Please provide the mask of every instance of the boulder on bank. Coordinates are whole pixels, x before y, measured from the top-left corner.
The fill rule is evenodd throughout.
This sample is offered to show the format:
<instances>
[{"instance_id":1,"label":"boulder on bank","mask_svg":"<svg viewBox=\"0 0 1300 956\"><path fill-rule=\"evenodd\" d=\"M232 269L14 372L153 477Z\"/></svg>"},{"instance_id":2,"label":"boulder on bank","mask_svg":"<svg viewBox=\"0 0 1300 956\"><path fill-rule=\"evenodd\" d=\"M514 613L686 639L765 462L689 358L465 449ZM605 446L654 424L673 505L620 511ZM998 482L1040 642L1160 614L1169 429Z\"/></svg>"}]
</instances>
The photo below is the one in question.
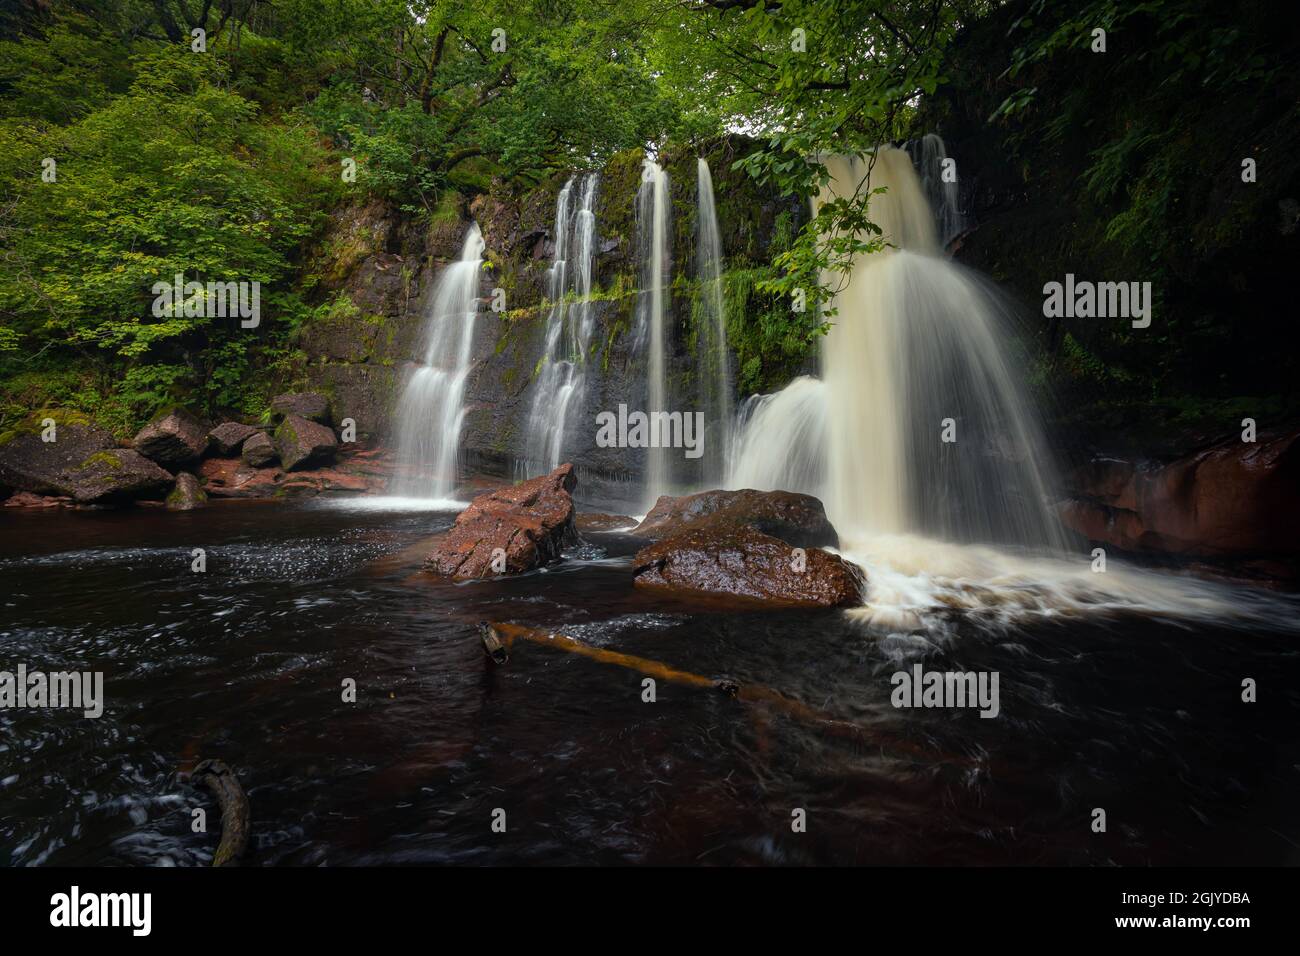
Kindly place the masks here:
<instances>
[{"instance_id":1,"label":"boulder on bank","mask_svg":"<svg viewBox=\"0 0 1300 956\"><path fill-rule=\"evenodd\" d=\"M176 476L175 485L172 491L167 497L165 503L168 510L191 510L206 505L207 497L195 475L185 472L181 472Z\"/></svg>"},{"instance_id":2,"label":"boulder on bank","mask_svg":"<svg viewBox=\"0 0 1300 956\"><path fill-rule=\"evenodd\" d=\"M281 394L272 400L270 407L274 417L283 418L298 416L323 425L332 425L332 414L329 400L324 394L313 392Z\"/></svg>"},{"instance_id":3,"label":"boulder on bank","mask_svg":"<svg viewBox=\"0 0 1300 956\"><path fill-rule=\"evenodd\" d=\"M135 450L147 458L159 464L172 469L197 461L208 448L208 427L197 418L183 409L174 408L157 417L137 433L132 443Z\"/></svg>"},{"instance_id":4,"label":"boulder on bank","mask_svg":"<svg viewBox=\"0 0 1300 956\"><path fill-rule=\"evenodd\" d=\"M288 414L275 431L274 443L285 471L305 468L312 464L332 460L339 443L331 428L296 414Z\"/></svg>"},{"instance_id":5,"label":"boulder on bank","mask_svg":"<svg viewBox=\"0 0 1300 956\"><path fill-rule=\"evenodd\" d=\"M94 454L62 475L71 496L76 502L84 504L118 504L137 498L157 498L171 488L175 480L172 475L138 452L131 449L107 449Z\"/></svg>"},{"instance_id":6,"label":"boulder on bank","mask_svg":"<svg viewBox=\"0 0 1300 956\"><path fill-rule=\"evenodd\" d=\"M264 468L273 464L279 458L276 448L270 437L261 431L258 431L243 442L241 456L243 463L251 468Z\"/></svg>"},{"instance_id":7,"label":"boulder on bank","mask_svg":"<svg viewBox=\"0 0 1300 956\"><path fill-rule=\"evenodd\" d=\"M199 474L208 495L214 498L250 498L273 497L284 474L278 467L255 468L238 459L207 459L200 465Z\"/></svg>"},{"instance_id":8,"label":"boulder on bank","mask_svg":"<svg viewBox=\"0 0 1300 956\"><path fill-rule=\"evenodd\" d=\"M1071 481L1074 496L1060 507L1063 523L1092 541L1106 543L1127 551L1146 551L1192 557L1241 559L1293 553L1300 533L1300 430L1263 435L1254 443L1241 442L1239 435L1165 464L1098 457L1076 472Z\"/></svg>"},{"instance_id":9,"label":"boulder on bank","mask_svg":"<svg viewBox=\"0 0 1300 956\"><path fill-rule=\"evenodd\" d=\"M643 549L635 555L634 585L677 595L702 595L732 597L786 607L837 607L861 604L862 579L859 570L839 557L818 548L798 548L746 525L703 522Z\"/></svg>"},{"instance_id":10,"label":"boulder on bank","mask_svg":"<svg viewBox=\"0 0 1300 956\"><path fill-rule=\"evenodd\" d=\"M48 409L35 412L15 428L0 437L0 486L44 496L72 496L71 487L64 476L96 453L115 448L116 444L111 434L93 424L88 417L79 413L58 409ZM46 425L46 421L53 422L52 428Z\"/></svg>"},{"instance_id":11,"label":"boulder on bank","mask_svg":"<svg viewBox=\"0 0 1300 956\"><path fill-rule=\"evenodd\" d=\"M252 426L230 421L221 424L209 431L208 436L209 447L213 454L223 457L231 457L238 454L245 440L260 432Z\"/></svg>"},{"instance_id":12,"label":"boulder on bank","mask_svg":"<svg viewBox=\"0 0 1300 956\"><path fill-rule=\"evenodd\" d=\"M632 535L658 540L672 537L706 520L719 526L748 527L797 547L838 547L838 535L826 516L822 502L809 495L780 491L767 492L745 489L733 491L714 490L676 498L662 495L642 522L630 531Z\"/></svg>"},{"instance_id":13,"label":"boulder on bank","mask_svg":"<svg viewBox=\"0 0 1300 956\"><path fill-rule=\"evenodd\" d=\"M546 475L476 497L426 560L426 567L436 573L458 579L488 578L524 572L558 559L565 545L575 540L574 511L571 493L577 483L572 464L565 463Z\"/></svg>"}]
</instances>

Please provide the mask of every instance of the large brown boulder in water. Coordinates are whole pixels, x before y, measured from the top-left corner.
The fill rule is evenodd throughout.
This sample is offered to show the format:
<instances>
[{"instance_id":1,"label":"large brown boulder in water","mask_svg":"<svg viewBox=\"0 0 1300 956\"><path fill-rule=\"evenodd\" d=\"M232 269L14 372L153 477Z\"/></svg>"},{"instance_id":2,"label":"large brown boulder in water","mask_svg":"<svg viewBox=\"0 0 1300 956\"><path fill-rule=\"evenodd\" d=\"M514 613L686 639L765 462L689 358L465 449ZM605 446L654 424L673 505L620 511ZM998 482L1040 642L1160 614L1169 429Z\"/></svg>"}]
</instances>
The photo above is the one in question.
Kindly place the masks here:
<instances>
[{"instance_id":1,"label":"large brown boulder in water","mask_svg":"<svg viewBox=\"0 0 1300 956\"><path fill-rule=\"evenodd\" d=\"M1095 459L1073 476L1074 497L1061 507L1062 522L1088 538L1129 551L1148 551L1209 558L1246 558L1296 554L1300 531L1300 431L1260 436L1258 442L1248 443L1234 437L1168 463Z\"/></svg>"},{"instance_id":2,"label":"large brown boulder in water","mask_svg":"<svg viewBox=\"0 0 1300 956\"><path fill-rule=\"evenodd\" d=\"M198 460L208 448L208 427L193 415L183 409L175 408L160 415L138 432L132 443L136 451L153 461L168 468L175 468Z\"/></svg>"},{"instance_id":3,"label":"large brown boulder in water","mask_svg":"<svg viewBox=\"0 0 1300 956\"><path fill-rule=\"evenodd\" d=\"M714 490L676 498L662 495L640 524L627 533L637 536L658 540L674 536L702 522L720 522L727 525L750 527L798 547L838 547L838 537L819 499L808 495L781 491L768 492L746 489L732 491Z\"/></svg>"},{"instance_id":4,"label":"large brown boulder in water","mask_svg":"<svg viewBox=\"0 0 1300 956\"><path fill-rule=\"evenodd\" d=\"M711 491L679 498L662 497L632 534L659 539L636 554L634 576L635 586L680 594L724 596L782 606L834 607L861 603L862 576L856 567L817 546L838 546L838 537L818 498L787 492Z\"/></svg>"},{"instance_id":5,"label":"large brown boulder in water","mask_svg":"<svg viewBox=\"0 0 1300 956\"><path fill-rule=\"evenodd\" d=\"M489 578L528 571L559 558L565 545L576 540L571 492L577 483L572 464L565 463L546 475L476 497L426 560L426 567L437 573L459 579Z\"/></svg>"}]
</instances>

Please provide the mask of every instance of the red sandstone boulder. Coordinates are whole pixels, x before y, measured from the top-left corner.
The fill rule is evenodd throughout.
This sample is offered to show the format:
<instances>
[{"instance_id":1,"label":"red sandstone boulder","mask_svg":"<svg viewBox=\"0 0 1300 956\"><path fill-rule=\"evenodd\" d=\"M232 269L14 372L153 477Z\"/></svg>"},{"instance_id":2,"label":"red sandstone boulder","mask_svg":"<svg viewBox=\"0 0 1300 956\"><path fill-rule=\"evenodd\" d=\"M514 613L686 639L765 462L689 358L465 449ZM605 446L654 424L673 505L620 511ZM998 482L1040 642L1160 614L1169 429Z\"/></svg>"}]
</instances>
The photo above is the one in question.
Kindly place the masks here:
<instances>
[{"instance_id":1,"label":"red sandstone boulder","mask_svg":"<svg viewBox=\"0 0 1300 956\"><path fill-rule=\"evenodd\" d=\"M488 578L527 571L558 559L564 546L576 539L571 492L577 483L572 464L565 463L546 475L476 497L426 559L426 567L436 573L459 579Z\"/></svg>"},{"instance_id":2,"label":"red sandstone boulder","mask_svg":"<svg viewBox=\"0 0 1300 956\"><path fill-rule=\"evenodd\" d=\"M177 408L160 415L138 432L132 443L135 450L147 458L165 467L174 468L199 460L208 447L208 427L187 411Z\"/></svg>"},{"instance_id":3,"label":"red sandstone boulder","mask_svg":"<svg viewBox=\"0 0 1300 956\"><path fill-rule=\"evenodd\" d=\"M639 587L683 595L723 596L770 605L794 607L832 607L861 604L862 579L860 569L817 546L837 546L838 537L819 500L803 494L743 490L706 492L680 498L662 497L632 534L659 539L635 554L634 584Z\"/></svg>"},{"instance_id":4,"label":"red sandstone boulder","mask_svg":"<svg viewBox=\"0 0 1300 956\"><path fill-rule=\"evenodd\" d=\"M213 498L248 498L269 497L276 493L279 481L284 474L277 468L254 468L238 459L207 459L201 463L198 473L203 482L206 493Z\"/></svg>"},{"instance_id":5,"label":"red sandstone boulder","mask_svg":"<svg viewBox=\"0 0 1300 956\"><path fill-rule=\"evenodd\" d=\"M1097 458L1073 476L1074 497L1061 505L1062 522L1090 539L1130 551L1152 551L1189 556L1242 558L1295 553L1300 535L1300 431L1261 437L1257 443L1245 443L1235 437L1166 464Z\"/></svg>"},{"instance_id":6,"label":"red sandstone boulder","mask_svg":"<svg viewBox=\"0 0 1300 956\"><path fill-rule=\"evenodd\" d=\"M717 522L725 525L750 527L798 547L838 546L838 537L819 500L809 495L780 491L767 492L746 489L733 491L714 490L676 498L662 496L640 524L628 533L656 540L671 537L701 522Z\"/></svg>"},{"instance_id":7,"label":"red sandstone boulder","mask_svg":"<svg viewBox=\"0 0 1300 956\"><path fill-rule=\"evenodd\" d=\"M861 604L862 578L858 569L837 556L817 548L800 549L748 526L702 522L670 538L655 543L639 551L634 560L634 582L637 587L677 594L724 596L788 607L835 607Z\"/></svg>"}]
</instances>

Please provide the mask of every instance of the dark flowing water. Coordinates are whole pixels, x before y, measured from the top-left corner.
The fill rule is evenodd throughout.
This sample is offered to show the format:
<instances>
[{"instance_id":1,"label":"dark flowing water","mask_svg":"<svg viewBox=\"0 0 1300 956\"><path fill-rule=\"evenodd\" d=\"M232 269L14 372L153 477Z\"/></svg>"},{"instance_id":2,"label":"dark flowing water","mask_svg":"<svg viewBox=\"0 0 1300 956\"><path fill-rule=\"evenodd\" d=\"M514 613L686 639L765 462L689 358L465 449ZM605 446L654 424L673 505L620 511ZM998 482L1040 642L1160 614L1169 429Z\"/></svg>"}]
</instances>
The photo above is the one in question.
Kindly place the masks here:
<instances>
[{"instance_id":1,"label":"dark flowing water","mask_svg":"<svg viewBox=\"0 0 1300 956\"><path fill-rule=\"evenodd\" d=\"M1078 620L991 632L956 622L956 637L923 659L927 669L999 671L1002 716L988 721L972 710L895 710L888 700L898 657L840 613L691 613L634 592L623 539L594 536L582 559L509 581L446 586L417 573L420 540L450 524L452 515L341 510L323 503L236 503L190 512L73 513L8 509L0 514L0 670L104 670L106 710L99 720L60 710L0 710L0 864L202 865L211 861L218 825L209 800L177 777L200 757L219 757L238 769L253 807L250 864L501 863L786 863L1273 864L1300 862L1300 663L1294 635L1128 619ZM487 662L474 624L488 618L559 630L589 645L653 660L683 671L766 686L861 731L846 738L789 709L659 680L656 703L643 703L640 672L542 643L517 642L505 667ZM192 834L190 809L207 806L213 833ZM1240 702L1240 679L1260 681L1259 703ZM207 573L190 572L191 548L207 549ZM1092 808L1107 809L1107 833L1090 831ZM807 833L791 832L793 809L807 810ZM345 678L358 682L357 703L341 701ZM491 831L494 808L506 810L507 832Z\"/></svg>"}]
</instances>

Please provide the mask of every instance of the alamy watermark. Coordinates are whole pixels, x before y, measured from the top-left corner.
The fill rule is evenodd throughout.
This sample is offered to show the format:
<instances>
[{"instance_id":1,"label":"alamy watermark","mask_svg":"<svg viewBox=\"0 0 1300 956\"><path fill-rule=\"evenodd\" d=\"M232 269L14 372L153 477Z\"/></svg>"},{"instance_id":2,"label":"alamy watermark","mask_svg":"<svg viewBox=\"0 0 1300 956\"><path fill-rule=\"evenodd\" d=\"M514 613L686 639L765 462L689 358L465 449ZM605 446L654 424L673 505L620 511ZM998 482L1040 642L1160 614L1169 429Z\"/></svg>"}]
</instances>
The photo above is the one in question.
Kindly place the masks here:
<instances>
[{"instance_id":1,"label":"alamy watermark","mask_svg":"<svg viewBox=\"0 0 1300 956\"><path fill-rule=\"evenodd\" d=\"M617 413L604 410L595 416L597 428L596 445L602 448L683 448L685 459L698 459L703 455L705 426L703 412L647 412L636 410L629 412L626 404L619 404Z\"/></svg>"},{"instance_id":2,"label":"alamy watermark","mask_svg":"<svg viewBox=\"0 0 1300 956\"><path fill-rule=\"evenodd\" d=\"M103 712L103 672L56 672L28 671L25 664L19 664L16 672L0 671L0 709L15 708L64 708L81 709L86 718L99 718Z\"/></svg>"},{"instance_id":3,"label":"alamy watermark","mask_svg":"<svg viewBox=\"0 0 1300 956\"><path fill-rule=\"evenodd\" d=\"M1043 316L1049 318L1111 318L1116 317L1132 319L1132 327L1142 329L1151 325L1152 291L1151 282L1093 282L1085 280L1076 281L1073 273L1067 273L1064 283L1052 281L1044 285Z\"/></svg>"},{"instance_id":4,"label":"alamy watermark","mask_svg":"<svg viewBox=\"0 0 1300 956\"><path fill-rule=\"evenodd\" d=\"M890 699L895 708L979 708L981 718L996 718L1000 711L999 684L999 672L962 672L924 671L920 664L915 664L911 672L899 671L891 675L890 683L895 686Z\"/></svg>"},{"instance_id":5,"label":"alamy watermark","mask_svg":"<svg viewBox=\"0 0 1300 956\"><path fill-rule=\"evenodd\" d=\"M256 328L260 323L260 281L201 282L197 281L186 282L183 273L176 273L172 281L157 281L150 290L155 297L151 313L157 318L183 316L189 318L217 318L238 317L242 328Z\"/></svg>"}]
</instances>

